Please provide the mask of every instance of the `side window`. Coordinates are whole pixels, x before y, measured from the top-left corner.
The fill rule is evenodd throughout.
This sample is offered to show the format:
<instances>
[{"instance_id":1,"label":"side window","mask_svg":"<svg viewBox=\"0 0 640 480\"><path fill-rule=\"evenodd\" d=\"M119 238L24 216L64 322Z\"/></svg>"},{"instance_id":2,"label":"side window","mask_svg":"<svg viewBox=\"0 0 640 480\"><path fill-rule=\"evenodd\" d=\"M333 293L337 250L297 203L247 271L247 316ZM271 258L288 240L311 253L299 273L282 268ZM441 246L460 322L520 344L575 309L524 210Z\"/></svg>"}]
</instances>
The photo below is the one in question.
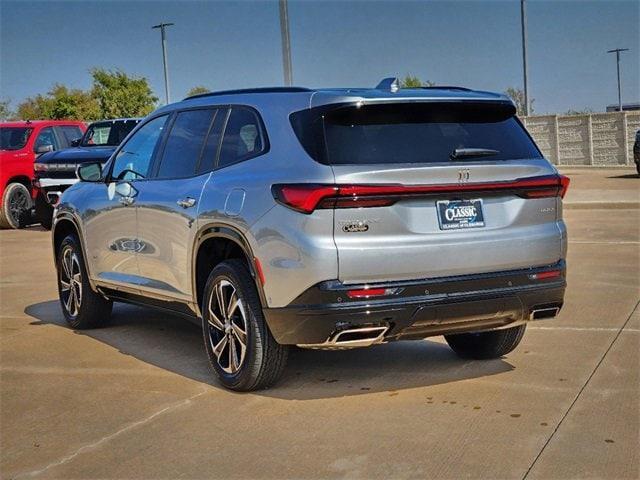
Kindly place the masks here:
<instances>
[{"instance_id":1,"label":"side window","mask_svg":"<svg viewBox=\"0 0 640 480\"><path fill-rule=\"evenodd\" d=\"M205 145L200 163L198 167L198 174L213 170L215 167L215 162L220 144L224 126L229 110L225 108L222 108L217 110L214 120L214 122L209 132Z\"/></svg>"},{"instance_id":2,"label":"side window","mask_svg":"<svg viewBox=\"0 0 640 480\"><path fill-rule=\"evenodd\" d=\"M264 144L260 122L256 114L251 110L247 108L239 108L233 107L226 126L218 164L218 167L222 167L239 162L258 155L264 151Z\"/></svg>"},{"instance_id":3,"label":"side window","mask_svg":"<svg viewBox=\"0 0 640 480\"><path fill-rule=\"evenodd\" d=\"M148 177L151 160L166 123L168 116L164 115L156 118L150 121L140 128L127 142L120 150L115 158L111 176L114 179L120 179L133 180Z\"/></svg>"},{"instance_id":4,"label":"side window","mask_svg":"<svg viewBox=\"0 0 640 480\"><path fill-rule=\"evenodd\" d=\"M156 178L177 178L193 176L196 172L205 140L215 113L214 109L197 109L178 113L169 133Z\"/></svg>"},{"instance_id":5,"label":"side window","mask_svg":"<svg viewBox=\"0 0 640 480\"><path fill-rule=\"evenodd\" d=\"M115 143L110 143L109 141L110 133L113 129L111 124L99 124L92 127L90 132L87 138L87 145L117 145L121 142Z\"/></svg>"},{"instance_id":6,"label":"side window","mask_svg":"<svg viewBox=\"0 0 640 480\"><path fill-rule=\"evenodd\" d=\"M55 135L52 127L47 127L42 129L38 135L34 144L34 151L36 152L41 147L51 146L53 150L58 150L59 146Z\"/></svg>"},{"instance_id":7,"label":"side window","mask_svg":"<svg viewBox=\"0 0 640 480\"><path fill-rule=\"evenodd\" d=\"M63 126L58 129L62 131L61 132L67 146L70 146L72 141L82 138L83 134L82 130L76 126Z\"/></svg>"}]
</instances>

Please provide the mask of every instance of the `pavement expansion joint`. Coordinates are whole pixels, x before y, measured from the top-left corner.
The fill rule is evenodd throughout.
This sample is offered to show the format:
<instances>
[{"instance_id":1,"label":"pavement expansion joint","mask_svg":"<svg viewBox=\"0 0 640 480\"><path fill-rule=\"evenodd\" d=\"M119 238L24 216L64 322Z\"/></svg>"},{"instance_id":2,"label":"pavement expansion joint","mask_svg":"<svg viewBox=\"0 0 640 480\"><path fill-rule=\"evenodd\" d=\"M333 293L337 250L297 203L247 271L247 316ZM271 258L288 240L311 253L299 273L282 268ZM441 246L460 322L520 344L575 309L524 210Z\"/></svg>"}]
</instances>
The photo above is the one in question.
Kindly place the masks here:
<instances>
[{"instance_id":1,"label":"pavement expansion joint","mask_svg":"<svg viewBox=\"0 0 640 480\"><path fill-rule=\"evenodd\" d=\"M541 457L546 448L549 444L572 409L604 360L618 339L640 305L640 301L638 301L621 327L617 331L617 333L595 366L585 382L577 393L572 402L538 453L522 478L522 480L525 480L528 476L537 462Z\"/></svg>"},{"instance_id":2,"label":"pavement expansion joint","mask_svg":"<svg viewBox=\"0 0 640 480\"><path fill-rule=\"evenodd\" d=\"M14 479L34 477L43 473L53 468L67 463L82 454L93 449L97 448L122 434L141 426L147 424L163 414L170 412L182 407L190 405L193 400L211 391L207 389L185 399L167 406L142 419L129 424L118 430L89 444L84 445L76 450L72 453L63 457L56 461L51 463L40 469L16 475Z\"/></svg>"}]
</instances>

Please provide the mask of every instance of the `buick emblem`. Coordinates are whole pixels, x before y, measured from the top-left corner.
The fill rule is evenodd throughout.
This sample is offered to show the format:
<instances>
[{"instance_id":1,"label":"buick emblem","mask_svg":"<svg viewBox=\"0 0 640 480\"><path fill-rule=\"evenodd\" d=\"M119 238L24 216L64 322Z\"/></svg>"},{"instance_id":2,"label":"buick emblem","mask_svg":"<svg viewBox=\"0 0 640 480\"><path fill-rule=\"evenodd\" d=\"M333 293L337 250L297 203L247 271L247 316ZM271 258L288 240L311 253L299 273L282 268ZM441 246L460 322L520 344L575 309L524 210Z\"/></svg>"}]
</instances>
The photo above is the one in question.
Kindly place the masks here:
<instances>
[{"instance_id":1,"label":"buick emblem","mask_svg":"<svg viewBox=\"0 0 640 480\"><path fill-rule=\"evenodd\" d=\"M458 183L466 183L469 181L470 177L470 170L468 169L460 169L462 170L458 170Z\"/></svg>"}]
</instances>

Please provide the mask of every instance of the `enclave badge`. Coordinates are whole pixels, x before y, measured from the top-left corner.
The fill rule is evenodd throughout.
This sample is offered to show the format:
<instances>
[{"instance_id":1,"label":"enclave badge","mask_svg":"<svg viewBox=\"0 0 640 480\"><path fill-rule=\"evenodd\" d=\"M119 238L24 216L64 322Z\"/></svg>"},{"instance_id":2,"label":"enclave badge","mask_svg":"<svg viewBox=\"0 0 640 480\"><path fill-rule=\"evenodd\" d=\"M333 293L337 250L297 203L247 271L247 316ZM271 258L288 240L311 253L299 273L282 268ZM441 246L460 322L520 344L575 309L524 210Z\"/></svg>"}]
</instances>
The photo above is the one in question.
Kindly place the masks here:
<instances>
[{"instance_id":1,"label":"enclave badge","mask_svg":"<svg viewBox=\"0 0 640 480\"><path fill-rule=\"evenodd\" d=\"M368 224L362 221L356 221L358 222L354 222L348 223L343 225L342 230L347 233L364 232L368 231L369 227Z\"/></svg>"}]
</instances>

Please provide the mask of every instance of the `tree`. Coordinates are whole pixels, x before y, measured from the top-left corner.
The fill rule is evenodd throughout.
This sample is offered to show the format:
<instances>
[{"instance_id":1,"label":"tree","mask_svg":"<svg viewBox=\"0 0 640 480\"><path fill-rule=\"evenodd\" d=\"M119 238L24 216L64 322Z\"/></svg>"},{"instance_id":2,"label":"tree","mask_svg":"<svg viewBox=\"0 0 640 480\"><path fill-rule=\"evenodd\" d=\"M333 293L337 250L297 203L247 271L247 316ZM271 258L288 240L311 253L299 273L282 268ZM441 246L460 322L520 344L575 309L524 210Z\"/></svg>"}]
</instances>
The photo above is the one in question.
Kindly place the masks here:
<instances>
[{"instance_id":1,"label":"tree","mask_svg":"<svg viewBox=\"0 0 640 480\"><path fill-rule=\"evenodd\" d=\"M0 100L0 121L5 121L13 117L13 113L10 108L10 104L9 100Z\"/></svg>"},{"instance_id":2,"label":"tree","mask_svg":"<svg viewBox=\"0 0 640 480\"><path fill-rule=\"evenodd\" d=\"M205 86L199 85L190 89L187 93L187 97L201 94L205 94L211 92L211 90Z\"/></svg>"},{"instance_id":3,"label":"tree","mask_svg":"<svg viewBox=\"0 0 640 480\"><path fill-rule=\"evenodd\" d=\"M525 100L524 91L520 89L512 87L508 87L504 93L512 99L516 107L518 116L525 116ZM529 99L529 110L528 114L531 115L534 113L533 104L535 99Z\"/></svg>"},{"instance_id":4,"label":"tree","mask_svg":"<svg viewBox=\"0 0 640 480\"><path fill-rule=\"evenodd\" d=\"M145 116L155 109L158 98L154 96L147 79L143 77L130 77L120 70L112 71L99 68L95 68L90 71L93 78L93 88L91 92L97 101L103 118L136 117Z\"/></svg>"},{"instance_id":5,"label":"tree","mask_svg":"<svg viewBox=\"0 0 640 480\"><path fill-rule=\"evenodd\" d=\"M91 121L100 118L100 112L98 104L89 92L78 89L70 89L63 85L55 84L46 95L39 94L34 97L29 97L19 104L17 110L17 116L22 119L26 120L43 119L75 119Z\"/></svg>"},{"instance_id":6,"label":"tree","mask_svg":"<svg viewBox=\"0 0 640 480\"><path fill-rule=\"evenodd\" d=\"M27 98L17 106L16 116L20 119L25 120L46 119L50 119L52 108L52 99L39 94L36 96Z\"/></svg>"},{"instance_id":7,"label":"tree","mask_svg":"<svg viewBox=\"0 0 640 480\"><path fill-rule=\"evenodd\" d=\"M419 88L424 86L428 87L435 86L435 83L428 80L424 82L416 76L407 75L401 80L400 84L401 88Z\"/></svg>"}]
</instances>

